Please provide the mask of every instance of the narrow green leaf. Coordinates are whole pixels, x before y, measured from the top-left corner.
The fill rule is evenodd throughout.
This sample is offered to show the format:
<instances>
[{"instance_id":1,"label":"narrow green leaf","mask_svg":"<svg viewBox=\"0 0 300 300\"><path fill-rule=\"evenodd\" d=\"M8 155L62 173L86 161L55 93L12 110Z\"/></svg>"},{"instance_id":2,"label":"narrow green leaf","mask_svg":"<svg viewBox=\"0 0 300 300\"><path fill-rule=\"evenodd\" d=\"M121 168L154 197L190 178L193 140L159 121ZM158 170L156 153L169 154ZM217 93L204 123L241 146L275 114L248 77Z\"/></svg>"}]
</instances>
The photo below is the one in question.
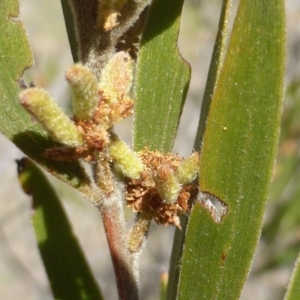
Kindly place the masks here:
<instances>
[{"instance_id":1,"label":"narrow green leaf","mask_svg":"<svg viewBox=\"0 0 300 300\"><path fill-rule=\"evenodd\" d=\"M198 151L202 145L202 141L205 129L206 122L211 102L219 77L222 68L226 50L227 36L228 38L229 20L230 16L232 1L230 0L223 0L220 18L218 31L210 64L210 66L205 89L204 96L203 96L201 112L198 126L194 148Z\"/></svg>"},{"instance_id":2,"label":"narrow green leaf","mask_svg":"<svg viewBox=\"0 0 300 300\"><path fill-rule=\"evenodd\" d=\"M183 248L185 240L185 235L188 221L187 217L183 215L183 216L180 217L181 230L177 228L175 230L174 238L173 243L169 266L169 277L167 289L166 299L169 300L177 299L177 295L178 289L177 291L181 265L181 261L183 252Z\"/></svg>"},{"instance_id":3,"label":"narrow green leaf","mask_svg":"<svg viewBox=\"0 0 300 300\"><path fill-rule=\"evenodd\" d=\"M247 276L260 233L263 215L272 174L278 140L283 86L284 68L285 29L284 22L284 0L241 0L235 21L225 60L211 104L204 136L201 159L200 190L214 196L228 206L227 212L219 223L214 221L203 202L195 205L188 226L179 285L178 299L238 299Z\"/></svg>"},{"instance_id":4,"label":"narrow green leaf","mask_svg":"<svg viewBox=\"0 0 300 300\"><path fill-rule=\"evenodd\" d=\"M61 4L63 12L66 28L70 45L72 55L74 63L79 61L78 54L78 44L76 38L75 26L74 22L74 18L71 7L68 0L61 0Z\"/></svg>"},{"instance_id":5,"label":"narrow green leaf","mask_svg":"<svg viewBox=\"0 0 300 300\"><path fill-rule=\"evenodd\" d=\"M223 3L220 15L219 26L214 48L211 61L204 95L203 99L201 113L194 147L197 151L200 149L205 127L207 117L210 105L223 64L225 54L228 31L230 11L232 2L231 0L224 0ZM172 255L171 255L169 272L168 297L171 300L176 298L177 292L177 287L179 278L180 268L179 262L182 256L186 227L188 220L185 216L181 217L182 230L176 229L173 244Z\"/></svg>"},{"instance_id":6,"label":"narrow green leaf","mask_svg":"<svg viewBox=\"0 0 300 300\"><path fill-rule=\"evenodd\" d=\"M300 299L300 255L299 253L293 272L284 300L296 300Z\"/></svg>"},{"instance_id":7,"label":"narrow green leaf","mask_svg":"<svg viewBox=\"0 0 300 300\"><path fill-rule=\"evenodd\" d=\"M32 201L33 209L32 220L39 248L52 290L55 299L70 299L74 300L91 299L103 299L96 282L90 270L87 262L69 223L63 208L55 192L41 171L29 160L24 158L18 162L19 180L25 192L32 196Z\"/></svg>"},{"instance_id":8,"label":"narrow green leaf","mask_svg":"<svg viewBox=\"0 0 300 300\"><path fill-rule=\"evenodd\" d=\"M17 0L2 0L0 4L0 71L0 132L12 141L25 153L44 167L54 175L71 185L84 189L89 183L83 170L78 163L63 163L50 161L46 160L43 156L45 149L51 147L53 143L39 125L33 121L29 115L19 103L18 95L20 91L19 83L18 81L22 75L25 69L30 68L33 63L32 55L25 31L22 24L19 19L19 5Z\"/></svg>"},{"instance_id":9,"label":"narrow green leaf","mask_svg":"<svg viewBox=\"0 0 300 300\"><path fill-rule=\"evenodd\" d=\"M151 5L147 24L142 36L141 47L138 58L136 75L135 96L134 145L135 150L139 150L146 146L151 150L170 151L172 148L176 133L190 78L190 69L188 65L181 57L176 46L178 37L180 18L183 0L173 1L175 0L153 0Z\"/></svg>"},{"instance_id":10,"label":"narrow green leaf","mask_svg":"<svg viewBox=\"0 0 300 300\"><path fill-rule=\"evenodd\" d=\"M19 128L27 127L30 119L28 115L20 105L17 98L18 92L18 81L25 69L31 67L33 63L33 59L23 26L19 19L19 10L18 1L14 0L0 1L0 28L1 32L0 39L0 95L1 99L0 104L1 117L0 120L1 132L10 138L13 138L14 134L21 130ZM34 127L31 122L31 127L38 132L38 127Z\"/></svg>"}]
</instances>

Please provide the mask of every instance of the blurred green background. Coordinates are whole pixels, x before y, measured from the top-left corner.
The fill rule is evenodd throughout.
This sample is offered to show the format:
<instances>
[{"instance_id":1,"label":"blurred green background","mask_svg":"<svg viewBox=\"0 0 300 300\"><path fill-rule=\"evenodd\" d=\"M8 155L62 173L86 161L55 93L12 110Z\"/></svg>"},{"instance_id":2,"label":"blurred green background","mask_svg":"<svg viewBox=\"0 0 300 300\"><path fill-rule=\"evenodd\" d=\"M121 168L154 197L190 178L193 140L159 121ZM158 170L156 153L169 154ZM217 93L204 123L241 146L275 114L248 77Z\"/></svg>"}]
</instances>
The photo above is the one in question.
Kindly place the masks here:
<instances>
[{"instance_id":1,"label":"blurred green background","mask_svg":"<svg viewBox=\"0 0 300 300\"><path fill-rule=\"evenodd\" d=\"M280 144L265 219L263 232L250 275L243 292L241 299L272 300L282 299L286 287L297 255L300 249L300 169L299 158L300 124L300 0L287 0L286 4L287 18L287 40L286 87ZM34 234L30 222L31 207L29 199L21 190L17 178L15 159L22 157L22 153L4 137L0 135L0 197L2 202L0 208L0 299L52 299L51 293L36 245ZM31 44L35 59L35 66L24 74L25 79L47 89L67 111L70 98L67 84L64 78L64 72L72 62L71 55L65 30L60 1L32 0L21 0L21 16ZM198 121L199 111L212 50L218 24L218 19L222 0L187 0L183 11L181 33L179 39L179 47L183 57L193 66L192 78L186 104L175 144L174 151L183 156L190 155ZM73 190L54 179L50 178L62 200L72 224L98 282L107 299L117 299L114 277L100 216L97 210ZM168 269L168 262L170 254L174 229L153 225L150 233L148 242L141 257L142 300L158 300L160 273ZM126 141L130 142L131 136L130 119L116 129ZM128 211L128 222L132 222L133 216Z\"/></svg>"}]
</instances>

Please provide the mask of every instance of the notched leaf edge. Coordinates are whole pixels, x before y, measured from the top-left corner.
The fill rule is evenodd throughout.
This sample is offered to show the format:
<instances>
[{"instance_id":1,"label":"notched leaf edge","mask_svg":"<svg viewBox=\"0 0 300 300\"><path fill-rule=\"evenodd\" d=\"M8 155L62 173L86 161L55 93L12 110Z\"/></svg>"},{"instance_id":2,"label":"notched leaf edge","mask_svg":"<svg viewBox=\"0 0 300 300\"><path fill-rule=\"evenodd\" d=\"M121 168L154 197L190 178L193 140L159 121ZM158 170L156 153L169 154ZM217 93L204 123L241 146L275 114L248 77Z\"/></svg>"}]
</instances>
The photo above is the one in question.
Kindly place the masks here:
<instances>
[{"instance_id":1,"label":"notched leaf edge","mask_svg":"<svg viewBox=\"0 0 300 300\"><path fill-rule=\"evenodd\" d=\"M198 202L204 209L208 211L212 218L216 223L222 223L223 219L224 218L228 211L228 204L223 201L216 196L208 192L200 192L198 196Z\"/></svg>"},{"instance_id":2,"label":"notched leaf edge","mask_svg":"<svg viewBox=\"0 0 300 300\"><path fill-rule=\"evenodd\" d=\"M23 32L22 34L24 39L25 37L26 39L27 45L26 45L29 50L30 58L28 56L28 61L26 66L23 66L19 76L16 78L16 82L18 86L21 79L24 74L25 71L33 67L34 65L34 59L30 43L28 37L28 35L21 17L20 6L20 4L18 0L14 0L15 4L11 9L11 10L6 13L8 20L20 26Z\"/></svg>"}]
</instances>

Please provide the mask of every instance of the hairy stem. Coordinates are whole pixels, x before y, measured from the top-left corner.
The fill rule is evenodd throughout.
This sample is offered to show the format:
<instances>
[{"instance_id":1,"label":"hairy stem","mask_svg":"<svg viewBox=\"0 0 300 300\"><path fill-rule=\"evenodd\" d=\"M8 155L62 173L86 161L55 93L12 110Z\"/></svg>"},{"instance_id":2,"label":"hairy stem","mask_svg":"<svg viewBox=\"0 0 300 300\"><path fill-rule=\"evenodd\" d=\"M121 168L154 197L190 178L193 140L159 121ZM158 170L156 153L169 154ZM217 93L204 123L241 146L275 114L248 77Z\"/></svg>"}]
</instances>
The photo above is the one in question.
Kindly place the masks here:
<instances>
[{"instance_id":1,"label":"hairy stem","mask_svg":"<svg viewBox=\"0 0 300 300\"><path fill-rule=\"evenodd\" d=\"M94 73L97 79L100 79L103 69L116 50L120 50L120 43L124 43L134 49L135 36L139 33L139 29L143 27L146 17L145 9L152 0L125 0L117 2L109 0L93 0L89 1L81 0L69 0L75 21L74 23L78 48L78 53L72 54L77 58ZM124 192L123 187L115 176L111 172L109 162L106 155L96 157L96 165L94 169L91 173L91 187L85 188L90 201L96 205L101 213L112 259L118 288L119 298L123 300L139 300L138 273L137 263L140 251L134 253L129 250L123 208L123 197ZM135 29L134 33L128 32L131 27Z\"/></svg>"},{"instance_id":2,"label":"hairy stem","mask_svg":"<svg viewBox=\"0 0 300 300\"><path fill-rule=\"evenodd\" d=\"M88 6L85 0L70 0L70 4L72 9L75 21L76 32L78 47L78 59L91 69L98 78L100 77L101 71L110 57L115 51L115 47L123 36L135 23L138 20L145 8L150 2L150 0L142 0L124 1L124 4L118 13L118 25L109 30L97 26L97 20L102 12L98 10L99 6L99 0L90 0ZM146 17L142 15L144 19Z\"/></svg>"},{"instance_id":3,"label":"hairy stem","mask_svg":"<svg viewBox=\"0 0 300 300\"><path fill-rule=\"evenodd\" d=\"M132 253L129 249L127 241L127 232L123 208L124 188L123 184L115 177L109 168L109 163L107 160L98 158L97 162L101 167L97 168L96 177L101 177L103 181L102 182L95 180L101 186L106 186L107 189L99 188L98 191L98 200L96 204L101 214L109 247L115 274L119 298L123 300L139 300L139 274L137 268L138 253Z\"/></svg>"},{"instance_id":4,"label":"hairy stem","mask_svg":"<svg viewBox=\"0 0 300 300\"><path fill-rule=\"evenodd\" d=\"M132 256L129 252L127 246L125 236L126 238L126 234L124 228L123 223L120 219L123 213L118 206L113 206L109 208L101 206L99 209L101 213L112 260L118 289L119 299L126 300L139 300L138 273L134 271L134 266Z\"/></svg>"}]
</instances>

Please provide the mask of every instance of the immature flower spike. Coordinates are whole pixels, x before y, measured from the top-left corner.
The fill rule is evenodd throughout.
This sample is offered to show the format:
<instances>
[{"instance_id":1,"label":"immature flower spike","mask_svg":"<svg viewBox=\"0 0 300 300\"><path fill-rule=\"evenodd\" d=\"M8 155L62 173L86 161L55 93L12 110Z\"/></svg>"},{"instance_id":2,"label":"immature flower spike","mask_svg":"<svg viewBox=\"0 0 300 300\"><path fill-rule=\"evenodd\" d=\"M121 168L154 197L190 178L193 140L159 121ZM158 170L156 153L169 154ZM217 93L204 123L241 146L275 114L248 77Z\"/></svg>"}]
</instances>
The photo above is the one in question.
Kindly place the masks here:
<instances>
[{"instance_id":1,"label":"immature flower spike","mask_svg":"<svg viewBox=\"0 0 300 300\"><path fill-rule=\"evenodd\" d=\"M37 121L41 124L54 140L70 147L78 147L83 145L83 139L80 132L75 125L70 119L61 109L50 95L45 90L40 88L35 87L24 90L19 94L19 98L22 106L37 119Z\"/></svg>"},{"instance_id":2,"label":"immature flower spike","mask_svg":"<svg viewBox=\"0 0 300 300\"><path fill-rule=\"evenodd\" d=\"M141 248L146 237L147 233L149 230L151 222L151 217L141 214L137 215L137 220L131 229L128 234L128 247L131 252L138 252Z\"/></svg>"},{"instance_id":3,"label":"immature flower spike","mask_svg":"<svg viewBox=\"0 0 300 300\"><path fill-rule=\"evenodd\" d=\"M137 179L140 177L140 173L144 170L144 166L142 161L138 155L138 154L133 151L126 143L119 139L115 137L114 137L110 145L109 146L109 155L112 159L114 163L121 171L125 176L130 178Z\"/></svg>"},{"instance_id":4,"label":"immature flower spike","mask_svg":"<svg viewBox=\"0 0 300 300\"><path fill-rule=\"evenodd\" d=\"M199 152L194 152L193 154L184 160L182 162L177 169L175 173L176 176L181 184L186 184L190 183L197 177L199 170L199 166L200 156Z\"/></svg>"},{"instance_id":5,"label":"immature flower spike","mask_svg":"<svg viewBox=\"0 0 300 300\"><path fill-rule=\"evenodd\" d=\"M127 52L121 51L113 56L108 63L102 73L99 88L107 102L110 103L117 101L127 96L130 90L132 84L133 78L133 74L132 70L134 65L130 56Z\"/></svg>"},{"instance_id":6,"label":"immature flower spike","mask_svg":"<svg viewBox=\"0 0 300 300\"><path fill-rule=\"evenodd\" d=\"M156 176L154 177L157 187L157 189L160 195L163 200L170 203L174 203L177 199L179 195L180 189L181 191L181 186L178 179L177 178L174 174L174 172L170 166L166 164L159 167L158 167Z\"/></svg>"},{"instance_id":7,"label":"immature flower spike","mask_svg":"<svg viewBox=\"0 0 300 300\"><path fill-rule=\"evenodd\" d=\"M126 192L125 197L129 208L135 212L140 213L148 218L152 218L156 223L166 225L171 224L180 228L180 224L179 215L189 212L192 206L193 201L196 197L198 190L197 185L192 183L191 184L181 185L176 175L176 171L183 160L174 154L168 153L162 153L158 151L151 151L146 148L139 153L139 155L145 166L144 170L139 179L126 178Z\"/></svg>"},{"instance_id":8,"label":"immature flower spike","mask_svg":"<svg viewBox=\"0 0 300 300\"><path fill-rule=\"evenodd\" d=\"M98 83L96 78L94 74L86 67L80 64L74 64L67 70L65 76L70 85L73 97L72 102L73 106L73 110L75 118L79 120L89 120L93 117L98 101Z\"/></svg>"}]
</instances>

